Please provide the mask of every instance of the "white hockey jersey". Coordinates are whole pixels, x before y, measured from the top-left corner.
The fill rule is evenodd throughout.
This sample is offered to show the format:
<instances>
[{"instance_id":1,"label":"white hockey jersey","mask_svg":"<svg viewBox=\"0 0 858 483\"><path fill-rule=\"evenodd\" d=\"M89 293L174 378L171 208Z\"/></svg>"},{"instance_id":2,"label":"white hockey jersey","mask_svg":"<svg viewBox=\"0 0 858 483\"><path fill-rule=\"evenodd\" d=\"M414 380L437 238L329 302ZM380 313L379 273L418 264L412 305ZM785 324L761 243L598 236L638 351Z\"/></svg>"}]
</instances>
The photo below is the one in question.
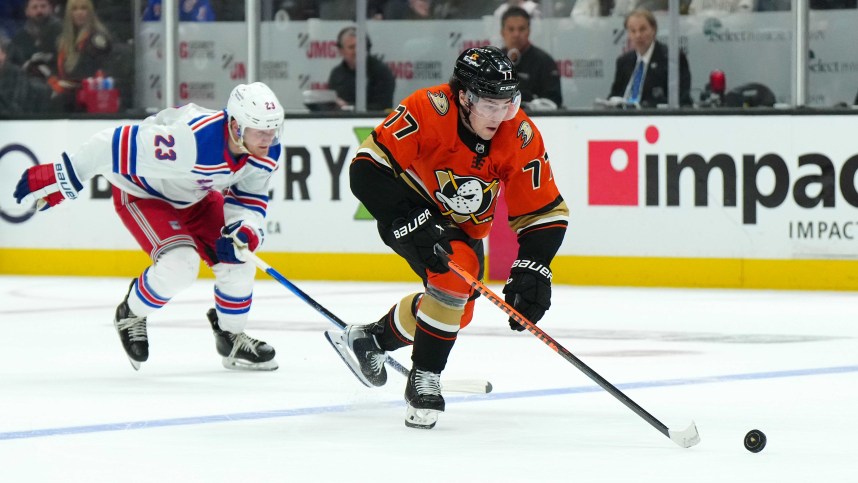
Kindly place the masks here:
<instances>
[{"instance_id":1,"label":"white hockey jersey","mask_svg":"<svg viewBox=\"0 0 858 483\"><path fill-rule=\"evenodd\" d=\"M278 168L282 152L280 144L271 146L266 157L258 157L246 154L235 159L228 150L228 116L226 110L214 111L189 103L183 107L166 109L134 125L126 125L102 131L85 143L70 159L81 181L87 180L101 173L117 188L139 198L160 199L179 209L186 208L201 200L212 190L224 192L225 198L224 212L226 224L242 219L261 229L266 214L271 175Z\"/></svg>"}]
</instances>

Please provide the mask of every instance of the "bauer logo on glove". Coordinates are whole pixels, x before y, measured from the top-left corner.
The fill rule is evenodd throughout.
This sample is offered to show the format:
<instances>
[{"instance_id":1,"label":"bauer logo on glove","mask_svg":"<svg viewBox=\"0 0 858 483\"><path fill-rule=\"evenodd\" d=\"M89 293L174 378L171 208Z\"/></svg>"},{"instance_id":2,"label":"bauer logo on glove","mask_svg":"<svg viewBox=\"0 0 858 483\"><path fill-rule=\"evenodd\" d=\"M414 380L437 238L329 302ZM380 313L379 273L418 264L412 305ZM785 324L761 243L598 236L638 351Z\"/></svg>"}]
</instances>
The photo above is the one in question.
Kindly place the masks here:
<instances>
[{"instance_id":1,"label":"bauer logo on glove","mask_svg":"<svg viewBox=\"0 0 858 483\"><path fill-rule=\"evenodd\" d=\"M83 188L68 157L63 153L63 161L50 164L37 165L26 170L17 184L13 194L19 204L32 200L36 201L38 209L41 211L57 205L67 199L76 199Z\"/></svg>"},{"instance_id":2,"label":"bauer logo on glove","mask_svg":"<svg viewBox=\"0 0 858 483\"><path fill-rule=\"evenodd\" d=\"M525 269L529 269L537 272L541 275L545 277L550 281L552 277L552 273L549 267L544 265L544 264L528 260L517 259L512 263L511 269L520 268Z\"/></svg>"}]
</instances>

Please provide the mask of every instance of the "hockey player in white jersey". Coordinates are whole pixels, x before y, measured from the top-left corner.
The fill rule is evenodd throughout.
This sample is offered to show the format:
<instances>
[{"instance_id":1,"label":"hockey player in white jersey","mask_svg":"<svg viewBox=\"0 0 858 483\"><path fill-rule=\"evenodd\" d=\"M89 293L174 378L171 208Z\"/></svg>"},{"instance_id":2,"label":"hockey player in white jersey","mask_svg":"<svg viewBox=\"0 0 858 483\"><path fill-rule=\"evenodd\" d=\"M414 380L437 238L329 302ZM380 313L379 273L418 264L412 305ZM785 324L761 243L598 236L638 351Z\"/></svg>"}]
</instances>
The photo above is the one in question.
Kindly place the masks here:
<instances>
[{"instance_id":1,"label":"hockey player in white jersey","mask_svg":"<svg viewBox=\"0 0 858 483\"><path fill-rule=\"evenodd\" d=\"M88 140L73 154L64 153L58 162L28 168L13 193L19 203L35 200L42 211L78 196L85 182L100 173L112 183L114 207L123 222L153 263L131 282L128 292L116 310L114 323L124 349L135 371L149 356L147 317L196 280L201 258L214 271L214 308L207 313L224 367L230 369L277 370L274 347L243 333L251 304L255 265L243 261L245 250L255 251L263 241L263 228L272 173L277 169L281 156L279 137L285 113L274 93L262 82L234 87L224 111L207 110L193 104L164 110L138 124L103 130Z\"/></svg>"}]
</instances>

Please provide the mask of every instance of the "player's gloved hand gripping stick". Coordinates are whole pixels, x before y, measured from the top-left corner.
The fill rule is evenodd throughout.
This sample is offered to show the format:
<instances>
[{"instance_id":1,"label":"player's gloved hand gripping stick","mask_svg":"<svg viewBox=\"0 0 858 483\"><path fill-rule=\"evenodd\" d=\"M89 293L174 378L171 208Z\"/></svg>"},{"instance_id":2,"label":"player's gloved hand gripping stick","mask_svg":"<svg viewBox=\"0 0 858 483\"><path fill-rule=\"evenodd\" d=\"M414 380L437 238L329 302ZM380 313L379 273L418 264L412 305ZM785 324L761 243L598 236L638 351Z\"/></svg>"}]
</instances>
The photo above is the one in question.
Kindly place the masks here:
<instances>
[{"instance_id":1,"label":"player's gloved hand gripping stick","mask_svg":"<svg viewBox=\"0 0 858 483\"><path fill-rule=\"evenodd\" d=\"M696 426L693 421L687 428L681 431L674 431L670 429L623 393L532 322L527 319L480 281L475 278L462 267L448 257L449 255L440 245L436 245L435 250L437 255L442 258L449 268L495 305L505 312L512 319L534 335L541 341L547 345L613 396L663 434L680 446L686 448L696 445L700 440Z\"/></svg>"},{"instance_id":2,"label":"player's gloved hand gripping stick","mask_svg":"<svg viewBox=\"0 0 858 483\"><path fill-rule=\"evenodd\" d=\"M244 248L240 248L242 260L251 261L260 269L273 278L315 309L341 330L345 329L347 324L296 286L255 254ZM481 380L462 380L446 380L442 385L442 391L451 392L484 394L492 392L492 386L490 382ZM410 370L391 357L387 354L386 363L405 377L408 377Z\"/></svg>"}]
</instances>

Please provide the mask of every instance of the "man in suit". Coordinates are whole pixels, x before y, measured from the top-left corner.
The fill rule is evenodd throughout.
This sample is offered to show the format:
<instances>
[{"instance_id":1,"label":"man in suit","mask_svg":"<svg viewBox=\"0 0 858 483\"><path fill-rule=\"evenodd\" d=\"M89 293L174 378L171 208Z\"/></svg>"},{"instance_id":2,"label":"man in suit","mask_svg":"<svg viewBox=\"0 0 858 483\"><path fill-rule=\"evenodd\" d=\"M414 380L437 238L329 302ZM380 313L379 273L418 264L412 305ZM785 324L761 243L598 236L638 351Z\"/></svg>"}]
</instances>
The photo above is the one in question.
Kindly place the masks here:
<instances>
[{"instance_id":1,"label":"man in suit","mask_svg":"<svg viewBox=\"0 0 858 483\"><path fill-rule=\"evenodd\" d=\"M648 10L636 9L626 16L625 25L628 37L633 49L617 58L615 74L609 97L620 98L631 104L636 104L642 107L654 107L658 104L666 104L668 100L668 50L666 45L656 40L657 24L655 17ZM690 94L691 76L688 62L684 52L680 51L679 58L680 89L679 98L680 105L693 105Z\"/></svg>"}]
</instances>

